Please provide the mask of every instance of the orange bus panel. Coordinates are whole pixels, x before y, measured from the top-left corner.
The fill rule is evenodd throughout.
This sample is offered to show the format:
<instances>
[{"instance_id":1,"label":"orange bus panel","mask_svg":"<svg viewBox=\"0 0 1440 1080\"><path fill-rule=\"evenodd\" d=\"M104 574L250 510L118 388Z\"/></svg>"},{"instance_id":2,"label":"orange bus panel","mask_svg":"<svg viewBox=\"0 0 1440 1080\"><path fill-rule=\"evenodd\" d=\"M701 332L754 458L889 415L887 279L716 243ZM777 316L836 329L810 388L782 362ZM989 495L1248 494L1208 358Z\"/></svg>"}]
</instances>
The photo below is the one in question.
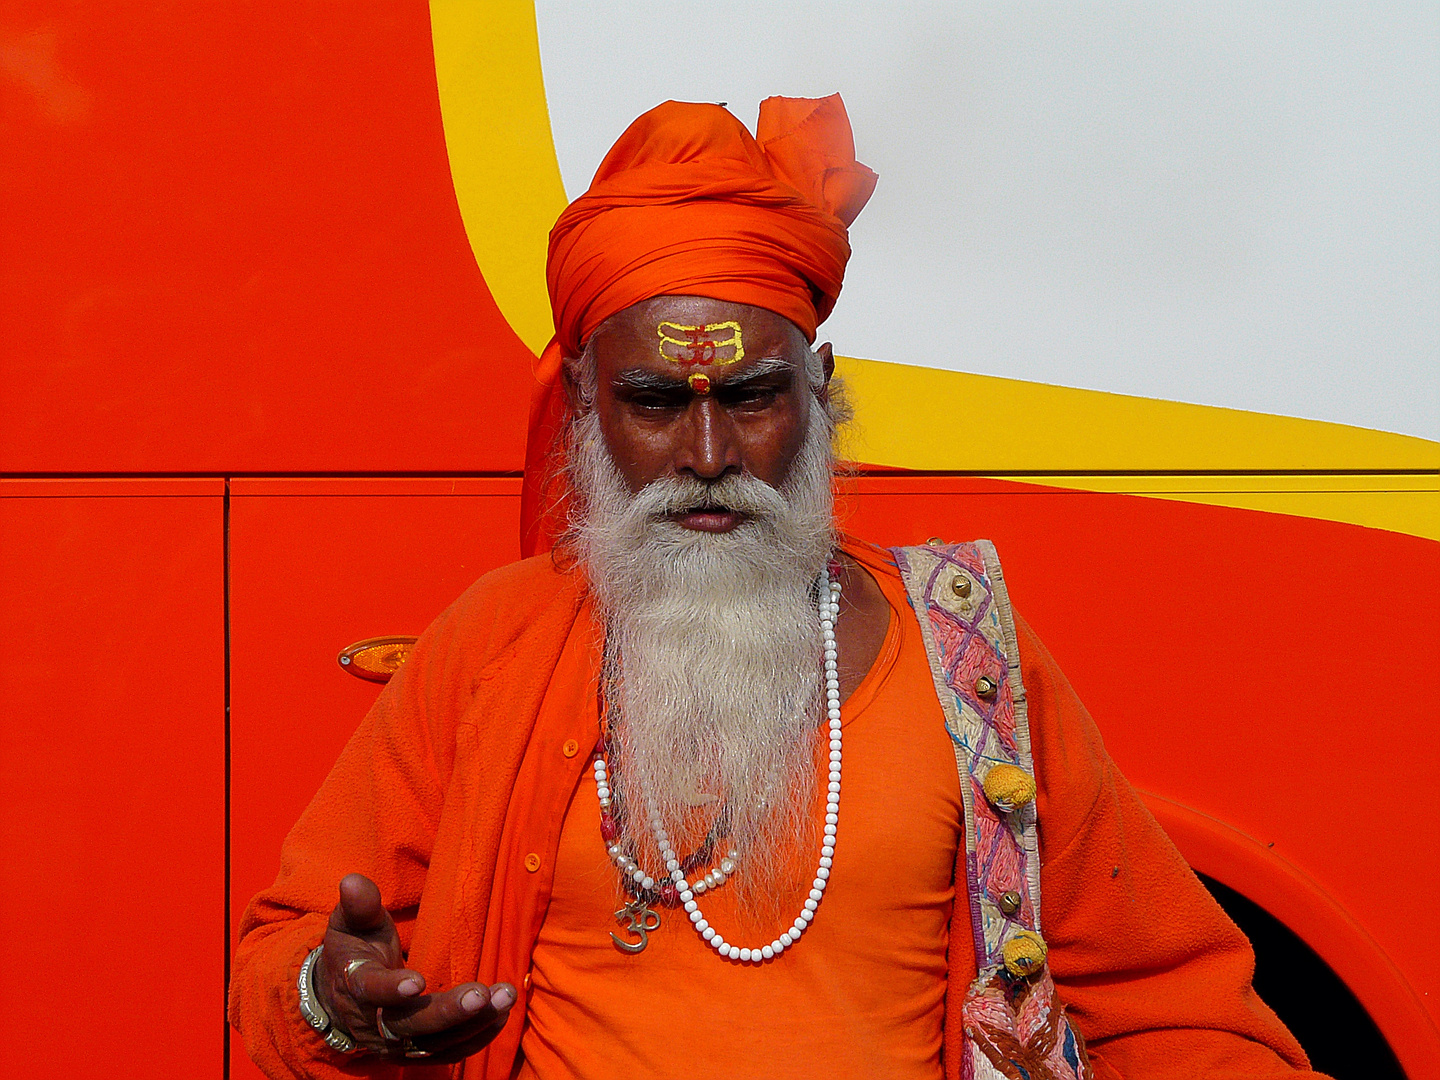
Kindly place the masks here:
<instances>
[{"instance_id":1,"label":"orange bus panel","mask_svg":"<svg viewBox=\"0 0 1440 1080\"><path fill-rule=\"evenodd\" d=\"M493 303L470 249L453 188L439 106L428 6L421 0L379 4L292 3L264 5L220 1L183 4L52 3L5 5L0 30L17 76L1 83L5 167L0 172L5 288L0 294L5 392L0 395L0 472L505 471L520 468L532 358Z\"/></svg>"},{"instance_id":2,"label":"orange bus panel","mask_svg":"<svg viewBox=\"0 0 1440 1080\"><path fill-rule=\"evenodd\" d=\"M222 482L0 481L0 633L7 655L0 667L0 928L0 1033L7 1045L5 1075L41 1080L97 1075L97 1054L114 1080L219 1075L223 1047L225 759ZM137 1053L137 1034L158 1031Z\"/></svg>"}]
</instances>

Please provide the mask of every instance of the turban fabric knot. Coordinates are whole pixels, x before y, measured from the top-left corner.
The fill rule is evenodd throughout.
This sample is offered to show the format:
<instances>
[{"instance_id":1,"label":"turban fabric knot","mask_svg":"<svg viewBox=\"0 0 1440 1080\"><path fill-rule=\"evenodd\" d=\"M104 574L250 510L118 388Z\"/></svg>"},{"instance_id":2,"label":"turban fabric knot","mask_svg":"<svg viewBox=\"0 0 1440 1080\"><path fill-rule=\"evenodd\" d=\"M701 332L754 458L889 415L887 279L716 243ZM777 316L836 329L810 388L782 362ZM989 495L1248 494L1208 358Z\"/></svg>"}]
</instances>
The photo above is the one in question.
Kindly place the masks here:
<instances>
[{"instance_id":1,"label":"turban fabric knot","mask_svg":"<svg viewBox=\"0 0 1440 1080\"><path fill-rule=\"evenodd\" d=\"M540 520L563 496L563 482L556 477L556 439L566 416L560 373L563 357L577 357L593 331L610 315L657 295L695 295L765 308L790 320L813 342L817 326L830 314L840 291L849 254L848 228L873 192L877 175L855 160L850 124L839 95L818 99L768 98L761 104L754 137L728 110L714 104L666 102L634 120L603 160L588 191L563 210L550 234L546 277L557 334L538 361L528 432L521 546L527 556L548 547L557 529Z\"/></svg>"}]
</instances>

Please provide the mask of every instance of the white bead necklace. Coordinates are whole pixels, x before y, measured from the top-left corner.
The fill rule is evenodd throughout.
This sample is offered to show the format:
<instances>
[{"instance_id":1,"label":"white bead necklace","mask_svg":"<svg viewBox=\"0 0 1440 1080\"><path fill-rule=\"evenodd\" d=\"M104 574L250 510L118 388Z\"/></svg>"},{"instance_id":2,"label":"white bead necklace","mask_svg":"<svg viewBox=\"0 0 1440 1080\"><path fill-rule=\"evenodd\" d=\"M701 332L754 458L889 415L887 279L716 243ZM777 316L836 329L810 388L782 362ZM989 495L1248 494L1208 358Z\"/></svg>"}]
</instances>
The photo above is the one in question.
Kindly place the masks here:
<instances>
[{"instance_id":1,"label":"white bead necklace","mask_svg":"<svg viewBox=\"0 0 1440 1080\"><path fill-rule=\"evenodd\" d=\"M617 840L617 827L612 813L613 797L607 764L603 756L597 752L592 763L602 815L601 830L610 857L616 868L642 892L658 892L662 900L671 905L678 903L678 891L673 884L662 884L642 867L638 860L630 856ZM709 870L689 885L696 895L719 887L738 870L739 852L733 848ZM666 877L681 869L681 864L669 865L672 860L667 856ZM652 806L652 827L657 818Z\"/></svg>"},{"instance_id":2,"label":"white bead necklace","mask_svg":"<svg viewBox=\"0 0 1440 1080\"><path fill-rule=\"evenodd\" d=\"M807 899L793 924L768 944L757 947L740 947L726 941L706 920L695 897L735 873L737 852L732 850L720 866L695 883L688 882L653 801L647 799L651 829L665 866L665 874L698 934L724 958L756 963L773 958L795 943L813 920L830 876L837 833L842 755L842 737L838 661L835 631L841 593L837 565L832 563L828 577L828 588L821 587L818 605L823 643L825 692L829 737L829 763L824 835L819 862ZM655 890L658 881L608 838L610 858L641 890ZM593 766L602 815L608 814L611 802L607 765L598 753Z\"/></svg>"}]
</instances>

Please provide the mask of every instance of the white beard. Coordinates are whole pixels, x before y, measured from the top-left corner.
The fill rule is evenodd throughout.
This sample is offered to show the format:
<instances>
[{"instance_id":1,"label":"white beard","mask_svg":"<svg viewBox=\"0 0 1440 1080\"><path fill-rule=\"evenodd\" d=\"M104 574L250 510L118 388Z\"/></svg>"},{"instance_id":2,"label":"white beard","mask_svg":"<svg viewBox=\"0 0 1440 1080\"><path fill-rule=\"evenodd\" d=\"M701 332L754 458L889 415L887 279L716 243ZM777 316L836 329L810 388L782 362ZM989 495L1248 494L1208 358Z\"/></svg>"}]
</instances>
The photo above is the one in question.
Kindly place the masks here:
<instances>
[{"instance_id":1,"label":"white beard","mask_svg":"<svg viewBox=\"0 0 1440 1080\"><path fill-rule=\"evenodd\" d=\"M659 858L648 818L652 807L682 858L694 849L724 806L730 828L698 875L734 850L740 867L734 883L737 899L748 908L792 884L783 878L798 845L812 830L810 804L816 777L815 732L822 717L822 642L813 588L834 550L831 425L822 408L814 406L803 447L778 490L750 475L730 475L714 483L666 476L632 495L609 455L593 411L573 422L569 460L579 508L573 534L607 626L606 687L612 725L612 769L625 806L619 841L655 871ZM668 516L694 509L720 507L744 512L748 519L729 533L712 534L683 528Z\"/></svg>"}]
</instances>

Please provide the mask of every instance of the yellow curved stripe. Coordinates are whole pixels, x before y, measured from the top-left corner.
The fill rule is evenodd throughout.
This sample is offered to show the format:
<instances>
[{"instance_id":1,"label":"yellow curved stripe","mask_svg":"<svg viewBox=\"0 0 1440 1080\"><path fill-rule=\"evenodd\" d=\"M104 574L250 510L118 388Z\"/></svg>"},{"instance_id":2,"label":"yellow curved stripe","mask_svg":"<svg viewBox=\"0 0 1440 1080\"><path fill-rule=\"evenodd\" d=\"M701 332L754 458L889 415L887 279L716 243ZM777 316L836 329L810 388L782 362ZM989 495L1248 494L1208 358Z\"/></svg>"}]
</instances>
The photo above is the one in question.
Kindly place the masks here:
<instances>
[{"instance_id":1,"label":"yellow curved stripe","mask_svg":"<svg viewBox=\"0 0 1440 1080\"><path fill-rule=\"evenodd\" d=\"M1338 424L851 358L837 358L837 370L846 379L859 419L845 451L854 460L910 469L1006 474L1034 482L1083 490L1116 491L1292 514L1363 525L1440 540L1440 442ZM1281 474L1296 469L1330 475L1225 475L1241 471ZM1204 476L1113 475L1117 473L1196 473ZM1336 475L1353 469L1400 475Z\"/></svg>"},{"instance_id":2,"label":"yellow curved stripe","mask_svg":"<svg viewBox=\"0 0 1440 1080\"><path fill-rule=\"evenodd\" d=\"M1440 442L1339 424L853 358L838 358L838 371L846 378L864 421L857 452L866 460L909 468L1053 472L1065 471L1290 470L1440 470Z\"/></svg>"},{"instance_id":3,"label":"yellow curved stripe","mask_svg":"<svg viewBox=\"0 0 1440 1080\"><path fill-rule=\"evenodd\" d=\"M552 335L553 328L544 275L548 231L567 203L552 139L544 89L534 8L529 0L431 0L430 12L440 104L453 181L469 241L486 282L501 311L523 341L538 354Z\"/></svg>"},{"instance_id":4,"label":"yellow curved stripe","mask_svg":"<svg viewBox=\"0 0 1440 1080\"><path fill-rule=\"evenodd\" d=\"M1117 491L1287 513L1370 526L1440 540L1440 443L1343 425L849 358L838 361L857 404L858 424L847 450L857 460L910 469L1002 474L1079 490ZM476 261L500 309L524 342L538 354L553 332L543 272L548 230L566 203L549 124L533 4L528 0L431 0L432 33L442 116L457 199ZM1241 470L1255 472L1362 470L1374 472L1428 470L1428 476L1225 476ZM1211 473L1201 477L1112 474Z\"/></svg>"}]
</instances>

